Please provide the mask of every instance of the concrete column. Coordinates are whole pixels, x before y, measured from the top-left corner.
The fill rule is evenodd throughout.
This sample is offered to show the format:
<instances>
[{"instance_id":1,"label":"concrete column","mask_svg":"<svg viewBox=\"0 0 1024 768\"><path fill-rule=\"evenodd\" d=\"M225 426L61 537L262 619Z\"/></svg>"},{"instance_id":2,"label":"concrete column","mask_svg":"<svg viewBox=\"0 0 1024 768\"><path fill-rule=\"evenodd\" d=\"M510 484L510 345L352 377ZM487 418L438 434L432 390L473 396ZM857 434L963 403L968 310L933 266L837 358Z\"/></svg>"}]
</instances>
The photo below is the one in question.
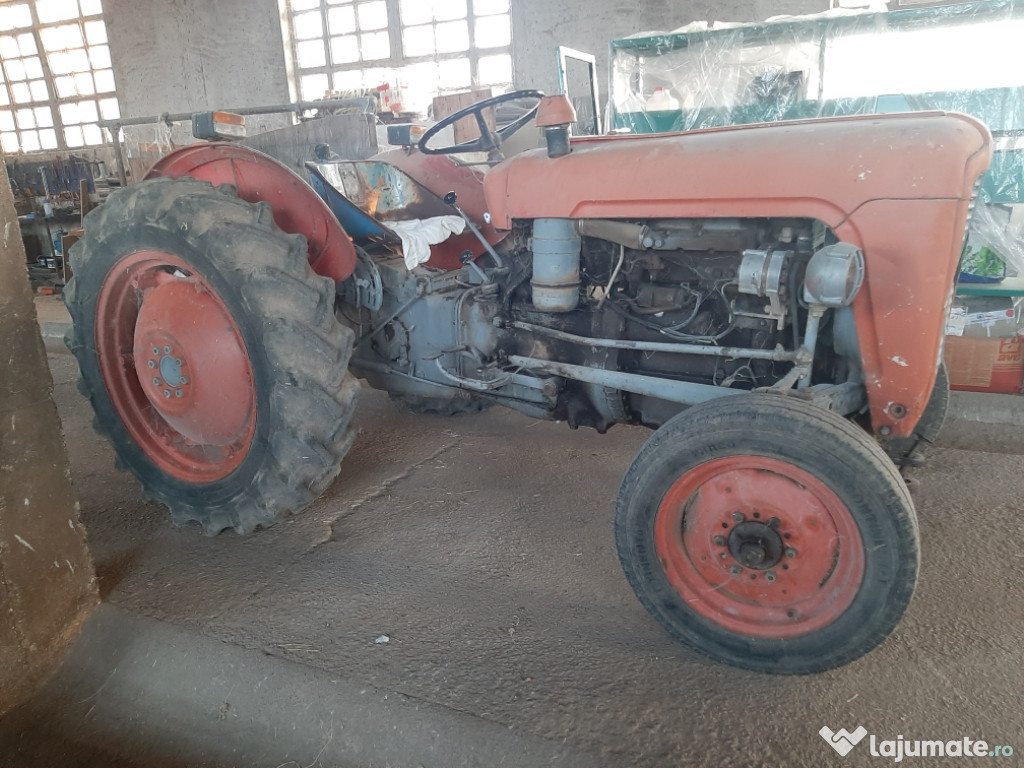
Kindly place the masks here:
<instances>
[{"instance_id":1,"label":"concrete column","mask_svg":"<svg viewBox=\"0 0 1024 768\"><path fill-rule=\"evenodd\" d=\"M23 699L56 668L87 616L98 602L96 580L70 479L62 430L52 393L53 386L25 268L25 256L6 168L0 162L0 716Z\"/></svg>"}]
</instances>

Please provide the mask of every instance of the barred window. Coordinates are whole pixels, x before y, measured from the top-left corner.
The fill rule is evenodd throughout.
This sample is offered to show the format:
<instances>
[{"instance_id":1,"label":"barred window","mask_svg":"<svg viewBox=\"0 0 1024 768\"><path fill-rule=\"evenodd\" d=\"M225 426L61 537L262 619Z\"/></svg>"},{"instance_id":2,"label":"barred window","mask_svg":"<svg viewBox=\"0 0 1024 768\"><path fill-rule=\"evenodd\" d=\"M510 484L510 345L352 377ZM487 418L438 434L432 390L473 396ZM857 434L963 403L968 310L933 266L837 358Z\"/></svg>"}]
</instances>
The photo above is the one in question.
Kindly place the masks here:
<instances>
[{"instance_id":1,"label":"barred window","mask_svg":"<svg viewBox=\"0 0 1024 768\"><path fill-rule=\"evenodd\" d=\"M423 110L433 95L487 85L503 91L511 87L512 77L510 0L289 0L288 18L293 68L301 100L321 99L327 91L345 92L366 90L382 84L398 82L414 102L405 106Z\"/></svg>"},{"instance_id":2,"label":"barred window","mask_svg":"<svg viewBox=\"0 0 1024 768\"><path fill-rule=\"evenodd\" d=\"M0 90L0 145L5 152L69 149L103 144L104 136L96 121L120 117L102 7L100 0L35 0L31 2L0 2L0 59L2 63Z\"/></svg>"}]
</instances>

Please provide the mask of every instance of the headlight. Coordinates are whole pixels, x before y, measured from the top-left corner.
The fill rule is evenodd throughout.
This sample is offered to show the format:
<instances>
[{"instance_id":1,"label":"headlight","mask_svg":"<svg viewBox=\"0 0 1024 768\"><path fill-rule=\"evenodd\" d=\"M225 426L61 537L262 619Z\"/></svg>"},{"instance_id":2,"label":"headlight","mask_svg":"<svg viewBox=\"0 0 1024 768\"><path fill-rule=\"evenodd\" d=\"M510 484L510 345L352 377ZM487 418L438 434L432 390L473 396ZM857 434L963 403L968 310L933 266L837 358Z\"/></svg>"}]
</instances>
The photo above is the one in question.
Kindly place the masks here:
<instances>
[{"instance_id":1,"label":"headlight","mask_svg":"<svg viewBox=\"0 0 1024 768\"><path fill-rule=\"evenodd\" d=\"M823 305L827 307L842 307L851 304L863 283L865 268L863 253L859 248L851 244L841 242L824 247L812 256L807 266L804 282L804 299L806 303Z\"/></svg>"}]
</instances>

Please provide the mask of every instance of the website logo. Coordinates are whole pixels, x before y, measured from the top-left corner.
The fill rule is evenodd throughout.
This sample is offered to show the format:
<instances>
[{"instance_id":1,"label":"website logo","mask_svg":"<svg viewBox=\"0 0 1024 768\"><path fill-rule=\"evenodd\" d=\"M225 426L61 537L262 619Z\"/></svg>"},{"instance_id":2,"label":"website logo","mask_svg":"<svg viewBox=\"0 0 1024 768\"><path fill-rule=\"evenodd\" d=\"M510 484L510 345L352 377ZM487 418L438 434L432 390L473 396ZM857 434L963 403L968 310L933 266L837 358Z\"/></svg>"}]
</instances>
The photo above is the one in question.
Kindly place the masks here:
<instances>
[{"instance_id":1,"label":"website logo","mask_svg":"<svg viewBox=\"0 0 1024 768\"><path fill-rule=\"evenodd\" d=\"M825 726L820 729L819 733L826 742L828 742L837 753L844 757L867 735L867 731L863 726L858 726L852 733L843 728L833 732L829 727Z\"/></svg>"},{"instance_id":2,"label":"website logo","mask_svg":"<svg viewBox=\"0 0 1024 768\"><path fill-rule=\"evenodd\" d=\"M874 734L868 734L867 730L861 726L850 732L842 728L836 731L826 726L819 729L819 735L841 756L845 757L853 748L867 737L869 754L873 757L888 757L898 764L908 757L1005 757L1014 755L1014 748L1009 745L991 745L986 741L964 736L949 740L929 740L907 739L901 734L894 739L880 739Z\"/></svg>"}]
</instances>

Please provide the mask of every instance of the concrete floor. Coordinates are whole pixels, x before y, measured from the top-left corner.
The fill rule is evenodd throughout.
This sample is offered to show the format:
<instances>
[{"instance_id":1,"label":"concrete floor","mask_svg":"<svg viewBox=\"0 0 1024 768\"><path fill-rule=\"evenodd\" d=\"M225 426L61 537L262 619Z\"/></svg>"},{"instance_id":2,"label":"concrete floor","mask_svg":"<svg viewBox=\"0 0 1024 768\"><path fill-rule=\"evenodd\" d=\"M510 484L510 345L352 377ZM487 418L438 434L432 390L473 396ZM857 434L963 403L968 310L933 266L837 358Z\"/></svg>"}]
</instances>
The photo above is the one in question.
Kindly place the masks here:
<instances>
[{"instance_id":1,"label":"concrete floor","mask_svg":"<svg viewBox=\"0 0 1024 768\"><path fill-rule=\"evenodd\" d=\"M114 469L112 451L90 429L91 412L75 389L76 363L67 355L50 355L74 478L106 606L77 663L100 657L119 632L184 653L176 668L216 682L216 695L193 680L197 703L186 721L173 707L189 707L156 687L135 696L136 713L89 706L105 699L103 683L57 681L32 705L0 723L0 766L77 765L74 755L102 755L106 765L576 765L644 766L873 764L888 758L871 758L866 741L841 760L817 734L822 726L866 729L881 740L981 739L1024 752L1024 653L1021 642L1024 623L1024 439L1024 399L957 399L960 417L910 482L921 526L923 559L917 594L902 624L879 649L845 668L807 678L776 678L744 672L707 661L673 642L638 605L619 568L612 541L613 500L622 475L649 431L618 426L605 436L530 419L500 408L458 419L411 415L366 389L358 413L360 436L334 485L303 514L250 537L203 537L197 527L172 528L161 505L143 502L136 482ZM290 742L278 734L236 749L237 761L200 744L243 739L233 730L257 721L245 708L273 710L276 725L294 732ZM324 701L334 695L330 724L368 735L358 747L325 737ZM361 710L351 702L369 691L378 703L402 701L405 709ZM273 678L284 688L259 700L260 681ZM161 711L178 729L151 737ZM1007 422L994 427L970 421L974 411ZM126 669L146 666L128 650L119 656ZM428 721L397 735L418 713ZM329 682L346 688L340 693L319 689ZM989 759L1000 765L1016 764L1015 757Z\"/></svg>"}]
</instances>

